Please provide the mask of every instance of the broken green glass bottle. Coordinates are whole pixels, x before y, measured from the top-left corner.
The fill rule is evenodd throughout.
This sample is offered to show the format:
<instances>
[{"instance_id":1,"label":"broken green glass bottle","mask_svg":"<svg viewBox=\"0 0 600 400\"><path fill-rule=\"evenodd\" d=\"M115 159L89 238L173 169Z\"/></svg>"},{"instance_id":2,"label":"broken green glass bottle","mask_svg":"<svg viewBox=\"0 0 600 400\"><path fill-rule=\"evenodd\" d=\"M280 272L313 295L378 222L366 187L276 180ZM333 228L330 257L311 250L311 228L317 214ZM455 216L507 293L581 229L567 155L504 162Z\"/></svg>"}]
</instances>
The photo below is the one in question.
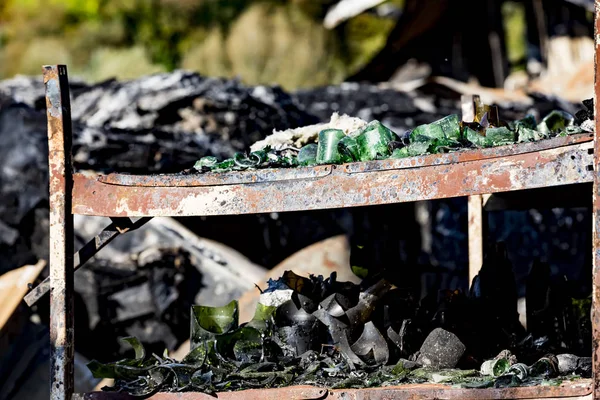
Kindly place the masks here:
<instances>
[{"instance_id":1,"label":"broken green glass bottle","mask_svg":"<svg viewBox=\"0 0 600 400\"><path fill-rule=\"evenodd\" d=\"M506 373L510 368L510 364L508 360L504 358L500 358L498 359L494 359L485 361L481 366L480 371L481 375L487 375L497 377L502 375Z\"/></svg>"},{"instance_id":2,"label":"broken green glass bottle","mask_svg":"<svg viewBox=\"0 0 600 400\"><path fill-rule=\"evenodd\" d=\"M509 144L513 144L515 141L515 133L511 131L506 127L499 127L495 128L486 128L486 138L489 143L493 146L497 146Z\"/></svg>"},{"instance_id":3,"label":"broken green glass bottle","mask_svg":"<svg viewBox=\"0 0 600 400\"><path fill-rule=\"evenodd\" d=\"M218 159L216 157L212 156L205 156L207 157L203 157L197 161L196 162L193 168L202 173L203 169L211 168L217 164L218 163Z\"/></svg>"},{"instance_id":4,"label":"broken green glass bottle","mask_svg":"<svg viewBox=\"0 0 600 400\"><path fill-rule=\"evenodd\" d=\"M521 120L515 121L512 125L514 131L516 132L517 142L521 143L526 142L536 141L547 137L548 136L537 130L537 121L533 115L529 114Z\"/></svg>"},{"instance_id":5,"label":"broken green glass bottle","mask_svg":"<svg viewBox=\"0 0 600 400\"><path fill-rule=\"evenodd\" d=\"M437 139L446 139L453 140L458 142L461 137L460 125L458 115L454 114L431 123L417 127L410 133L410 141L413 142L423 141Z\"/></svg>"},{"instance_id":6,"label":"broken green glass bottle","mask_svg":"<svg viewBox=\"0 0 600 400\"><path fill-rule=\"evenodd\" d=\"M473 129L467 126L463 129L463 134L465 139L477 147L490 147L491 145L488 139L484 135Z\"/></svg>"},{"instance_id":7,"label":"broken green glass bottle","mask_svg":"<svg viewBox=\"0 0 600 400\"><path fill-rule=\"evenodd\" d=\"M305 145L301 148L298 154L297 158L298 164L304 166L308 166L317 164L317 157L318 145L314 143Z\"/></svg>"},{"instance_id":8,"label":"broken green glass bottle","mask_svg":"<svg viewBox=\"0 0 600 400\"><path fill-rule=\"evenodd\" d=\"M537 127L538 130L544 134L559 133L563 131L566 128L574 125L574 117L570 114L564 111L558 110L554 110L547 115L540 123Z\"/></svg>"},{"instance_id":9,"label":"broken green glass bottle","mask_svg":"<svg viewBox=\"0 0 600 400\"><path fill-rule=\"evenodd\" d=\"M363 128L360 133L356 137L356 142L358 146L358 156L360 161L368 161L380 158L385 158L389 157L391 153L388 145L394 138L394 133L378 121L373 121Z\"/></svg>"},{"instance_id":10,"label":"broken green glass bottle","mask_svg":"<svg viewBox=\"0 0 600 400\"><path fill-rule=\"evenodd\" d=\"M337 129L326 129L319 132L319 139L316 160L318 164L338 164L342 162L342 157L338 149L338 145L341 139L345 137L344 131Z\"/></svg>"},{"instance_id":11,"label":"broken green glass bottle","mask_svg":"<svg viewBox=\"0 0 600 400\"><path fill-rule=\"evenodd\" d=\"M216 164L212 167L212 171L217 172L223 172L228 171L235 167L236 163L235 163L234 159L227 159Z\"/></svg>"},{"instance_id":12,"label":"broken green glass bottle","mask_svg":"<svg viewBox=\"0 0 600 400\"><path fill-rule=\"evenodd\" d=\"M338 144L338 150L341 156L343 162L351 162L360 160L359 151L359 146L355 137L351 136L346 136L340 140Z\"/></svg>"},{"instance_id":13,"label":"broken green glass bottle","mask_svg":"<svg viewBox=\"0 0 600 400\"><path fill-rule=\"evenodd\" d=\"M514 122L515 130L517 130L520 128L526 128L535 130L537 127L537 122L534 115L529 114L522 119L521 119Z\"/></svg>"},{"instance_id":14,"label":"broken green glass bottle","mask_svg":"<svg viewBox=\"0 0 600 400\"><path fill-rule=\"evenodd\" d=\"M268 158L268 151L271 149L263 149L246 155L242 153L235 153L233 158L235 165L243 169L254 168L265 162Z\"/></svg>"},{"instance_id":15,"label":"broken green glass bottle","mask_svg":"<svg viewBox=\"0 0 600 400\"><path fill-rule=\"evenodd\" d=\"M536 130L525 127L518 127L516 133L517 131L517 140L519 143L535 141L543 139L548 136Z\"/></svg>"},{"instance_id":16,"label":"broken green glass bottle","mask_svg":"<svg viewBox=\"0 0 600 400\"><path fill-rule=\"evenodd\" d=\"M394 150L390 158L398 159L427 154L429 149L430 142L418 142L412 143L405 147Z\"/></svg>"}]
</instances>

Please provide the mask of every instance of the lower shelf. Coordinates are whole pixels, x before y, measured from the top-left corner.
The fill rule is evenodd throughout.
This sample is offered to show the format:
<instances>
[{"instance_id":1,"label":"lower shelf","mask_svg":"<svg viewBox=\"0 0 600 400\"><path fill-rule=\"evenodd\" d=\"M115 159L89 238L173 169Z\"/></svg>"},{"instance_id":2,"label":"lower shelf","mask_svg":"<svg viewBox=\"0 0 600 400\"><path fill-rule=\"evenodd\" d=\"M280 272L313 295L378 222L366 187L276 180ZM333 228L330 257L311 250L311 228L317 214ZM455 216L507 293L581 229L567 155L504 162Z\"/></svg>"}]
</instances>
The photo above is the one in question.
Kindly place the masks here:
<instances>
[{"instance_id":1,"label":"lower shelf","mask_svg":"<svg viewBox=\"0 0 600 400\"><path fill-rule=\"evenodd\" d=\"M380 400L387 399L406 400L429 399L465 400L536 399L592 399L592 381L588 379L578 379L573 381L566 382L558 386L535 386L497 389L493 388L481 389L469 389L455 388L440 384L412 384L399 386L363 389L342 389L330 390L309 386L293 386L285 388L269 389L253 389L235 392L228 392L218 393L216 397L207 394L190 392L182 393L158 393L150 398L157 400L212 400L216 399L237 400L315 400L320 399L359 400ZM132 398L122 394L107 392L95 392L74 395L73 400L127 400Z\"/></svg>"}]
</instances>

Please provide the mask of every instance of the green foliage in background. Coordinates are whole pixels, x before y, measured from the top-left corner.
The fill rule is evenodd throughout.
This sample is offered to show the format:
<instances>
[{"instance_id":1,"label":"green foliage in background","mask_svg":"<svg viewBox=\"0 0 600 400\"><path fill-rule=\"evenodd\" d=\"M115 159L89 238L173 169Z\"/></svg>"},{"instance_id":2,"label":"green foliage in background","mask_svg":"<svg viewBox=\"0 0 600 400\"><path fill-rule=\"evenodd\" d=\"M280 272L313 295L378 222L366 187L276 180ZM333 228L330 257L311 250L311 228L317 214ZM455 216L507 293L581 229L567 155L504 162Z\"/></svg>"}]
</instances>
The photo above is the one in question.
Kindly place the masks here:
<instances>
[{"instance_id":1,"label":"green foliage in background","mask_svg":"<svg viewBox=\"0 0 600 400\"><path fill-rule=\"evenodd\" d=\"M92 81L112 78L127 79L146 74L183 68L214 76L239 77L248 84L277 83L289 89L339 82L370 60L385 43L394 21L369 13L361 15L332 30L327 30L321 25L326 11L336 1L330 0L5 0L0 2L0 79L19 74L39 74L41 64L64 63L69 65L71 73Z\"/></svg>"},{"instance_id":2,"label":"green foliage in background","mask_svg":"<svg viewBox=\"0 0 600 400\"><path fill-rule=\"evenodd\" d=\"M522 3L514 1L508 1L502 4L502 11L503 21L506 39L506 43L507 55L513 71L520 70L524 70L527 56L526 41L526 22L525 7Z\"/></svg>"}]
</instances>

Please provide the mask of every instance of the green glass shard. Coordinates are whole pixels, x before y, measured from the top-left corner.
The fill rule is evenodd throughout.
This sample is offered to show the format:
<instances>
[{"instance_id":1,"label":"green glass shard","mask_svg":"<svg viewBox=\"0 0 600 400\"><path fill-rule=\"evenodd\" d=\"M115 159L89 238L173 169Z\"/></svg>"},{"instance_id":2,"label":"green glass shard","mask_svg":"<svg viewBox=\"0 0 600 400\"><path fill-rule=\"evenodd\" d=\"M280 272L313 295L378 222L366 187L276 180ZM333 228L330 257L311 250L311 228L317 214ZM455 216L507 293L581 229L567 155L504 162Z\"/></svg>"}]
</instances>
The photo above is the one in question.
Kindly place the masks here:
<instances>
[{"instance_id":1,"label":"green glass shard","mask_svg":"<svg viewBox=\"0 0 600 400\"><path fill-rule=\"evenodd\" d=\"M465 136L465 139L477 147L490 147L491 145L490 141L483 135L473 129L469 127L465 127L463 131L463 135Z\"/></svg>"},{"instance_id":2,"label":"green glass shard","mask_svg":"<svg viewBox=\"0 0 600 400\"><path fill-rule=\"evenodd\" d=\"M516 376L521 380L523 380L527 378L529 374L529 367L526 365L522 363L517 363L513 365L509 369L508 373Z\"/></svg>"},{"instance_id":3,"label":"green glass shard","mask_svg":"<svg viewBox=\"0 0 600 400\"><path fill-rule=\"evenodd\" d=\"M548 136L536 130L522 126L517 128L518 141L519 143L535 141L543 139Z\"/></svg>"},{"instance_id":4,"label":"green glass shard","mask_svg":"<svg viewBox=\"0 0 600 400\"><path fill-rule=\"evenodd\" d=\"M490 377L484 377L482 378L475 378L469 379L464 382L461 383L457 386L464 388L479 389L486 388L490 387L494 385L494 378Z\"/></svg>"},{"instance_id":5,"label":"green glass shard","mask_svg":"<svg viewBox=\"0 0 600 400\"><path fill-rule=\"evenodd\" d=\"M357 355L362 358L363 361L369 365L385 365L389 358L389 350L386 340L375 326L371 320L365 324L361 335L351 346L351 350Z\"/></svg>"},{"instance_id":6,"label":"green glass shard","mask_svg":"<svg viewBox=\"0 0 600 400\"><path fill-rule=\"evenodd\" d=\"M338 129L327 129L319 132L319 140L316 160L318 164L338 164L342 162L342 158L338 150L338 144L345 135L343 131Z\"/></svg>"},{"instance_id":7,"label":"green glass shard","mask_svg":"<svg viewBox=\"0 0 600 400\"><path fill-rule=\"evenodd\" d=\"M250 153L249 157L254 160L257 164L261 164L266 161L267 161L269 155L271 151L271 147L270 146L266 146L265 148Z\"/></svg>"},{"instance_id":8,"label":"green glass shard","mask_svg":"<svg viewBox=\"0 0 600 400\"><path fill-rule=\"evenodd\" d=\"M351 268L352 272L357 276L362 279L364 279L368 276L369 272L369 270L368 269L364 267L352 265Z\"/></svg>"},{"instance_id":9,"label":"green glass shard","mask_svg":"<svg viewBox=\"0 0 600 400\"><path fill-rule=\"evenodd\" d=\"M204 345L200 345L192 350L182 359L182 363L195 365L202 364L206 358L207 352L207 347L209 346Z\"/></svg>"},{"instance_id":10,"label":"green glass shard","mask_svg":"<svg viewBox=\"0 0 600 400\"><path fill-rule=\"evenodd\" d=\"M233 159L236 166L243 168L250 168L254 167L258 165L258 163L254 160L241 153L237 152L239 153L235 153Z\"/></svg>"},{"instance_id":11,"label":"green glass shard","mask_svg":"<svg viewBox=\"0 0 600 400\"><path fill-rule=\"evenodd\" d=\"M237 328L238 324L238 304L235 300L222 307L196 306L192 306L191 315L192 322L191 325L191 348L193 349L200 345L205 341L214 337L215 335L224 333Z\"/></svg>"},{"instance_id":12,"label":"green glass shard","mask_svg":"<svg viewBox=\"0 0 600 400\"><path fill-rule=\"evenodd\" d=\"M434 123L430 123L432 124L421 125L415 128L410 134L410 142L412 143L429 141L433 139L437 139L445 137L442 127Z\"/></svg>"},{"instance_id":13,"label":"green glass shard","mask_svg":"<svg viewBox=\"0 0 600 400\"><path fill-rule=\"evenodd\" d=\"M574 125L570 126L568 126L562 130L564 132L568 135L583 133L585 131L579 126Z\"/></svg>"},{"instance_id":14,"label":"green glass shard","mask_svg":"<svg viewBox=\"0 0 600 400\"><path fill-rule=\"evenodd\" d=\"M145 362L145 351L143 346L136 337L127 337L120 340L132 346L135 352L135 359L124 359L116 362L103 364L93 360L86 365L90 370L95 378L108 378L112 379L121 378L125 379L130 378L134 379L146 374L150 363Z\"/></svg>"},{"instance_id":15,"label":"green glass shard","mask_svg":"<svg viewBox=\"0 0 600 400\"><path fill-rule=\"evenodd\" d=\"M394 158L396 159L417 156L428 154L428 150L432 142L414 142L405 147L399 149L395 149L392 154L390 158Z\"/></svg>"},{"instance_id":16,"label":"green glass shard","mask_svg":"<svg viewBox=\"0 0 600 400\"><path fill-rule=\"evenodd\" d=\"M496 359L485 361L481 366L480 371L482 375L492 376L497 377L502 375L509 371L510 367L510 362L504 358Z\"/></svg>"},{"instance_id":17,"label":"green glass shard","mask_svg":"<svg viewBox=\"0 0 600 400\"><path fill-rule=\"evenodd\" d=\"M240 328L218 336L216 339L216 343L215 348L222 357L235 359L240 361L249 362L256 362L260 358L261 348L261 334L257 329L247 326Z\"/></svg>"},{"instance_id":18,"label":"green glass shard","mask_svg":"<svg viewBox=\"0 0 600 400\"><path fill-rule=\"evenodd\" d=\"M257 302L255 313L251 321L246 325L255 329L261 332L265 331L269 328L270 322L275 311L277 307L271 306L267 306Z\"/></svg>"},{"instance_id":19,"label":"green glass shard","mask_svg":"<svg viewBox=\"0 0 600 400\"><path fill-rule=\"evenodd\" d=\"M355 137L350 136L346 136L340 140L338 144L338 150L341 156L343 162L351 162L360 160L359 150L359 146L357 141Z\"/></svg>"},{"instance_id":20,"label":"green glass shard","mask_svg":"<svg viewBox=\"0 0 600 400\"><path fill-rule=\"evenodd\" d=\"M234 160L235 159L227 159L223 161L216 164L212 167L212 171L219 172L223 172L231 170L236 164Z\"/></svg>"},{"instance_id":21,"label":"green glass shard","mask_svg":"<svg viewBox=\"0 0 600 400\"><path fill-rule=\"evenodd\" d=\"M434 370L428 367L423 367L412 370L409 375L413 378L421 380L430 381L432 377Z\"/></svg>"},{"instance_id":22,"label":"green glass shard","mask_svg":"<svg viewBox=\"0 0 600 400\"><path fill-rule=\"evenodd\" d=\"M537 127L539 131L547 135L551 133L556 133L561 131L570 126L574 125L574 117L570 114L566 112L559 110L554 110L547 115L540 123Z\"/></svg>"},{"instance_id":23,"label":"green glass shard","mask_svg":"<svg viewBox=\"0 0 600 400\"><path fill-rule=\"evenodd\" d=\"M392 374L397 376L402 377L406 376L410 371L412 369L410 369L405 366L405 361L407 360L400 359L393 368L391 372Z\"/></svg>"},{"instance_id":24,"label":"green glass shard","mask_svg":"<svg viewBox=\"0 0 600 400\"><path fill-rule=\"evenodd\" d=\"M144 347L141 343L137 338L132 336L133 337L126 337L121 339L122 342L125 342L129 344L134 349L135 353L135 359L138 360L143 360L145 357L145 351Z\"/></svg>"},{"instance_id":25,"label":"green glass shard","mask_svg":"<svg viewBox=\"0 0 600 400\"><path fill-rule=\"evenodd\" d=\"M314 165L317 163L316 159L317 157L318 145L313 143L305 145L301 148L298 154L297 158L298 164L303 166Z\"/></svg>"},{"instance_id":26,"label":"green glass shard","mask_svg":"<svg viewBox=\"0 0 600 400\"><path fill-rule=\"evenodd\" d=\"M457 141L461 139L460 124L460 120L458 115L454 114L441 119L441 120L434 122L441 126L446 138Z\"/></svg>"},{"instance_id":27,"label":"green glass shard","mask_svg":"<svg viewBox=\"0 0 600 400\"><path fill-rule=\"evenodd\" d=\"M407 149L409 156L416 156L423 155L427 154L429 149L430 143L426 142L418 142L416 143L412 143L407 146Z\"/></svg>"},{"instance_id":28,"label":"green glass shard","mask_svg":"<svg viewBox=\"0 0 600 400\"><path fill-rule=\"evenodd\" d=\"M558 374L558 368L557 361L552 355L552 358L548 357L543 357L534 363L530 368L530 372L531 376L538 377L552 378Z\"/></svg>"},{"instance_id":29,"label":"green glass shard","mask_svg":"<svg viewBox=\"0 0 600 400\"><path fill-rule=\"evenodd\" d=\"M291 167L298 166L299 164L297 156L289 154L281 155L270 153L268 156L267 160L270 166L277 167ZM316 146L315 148L315 156L316 154Z\"/></svg>"},{"instance_id":30,"label":"green glass shard","mask_svg":"<svg viewBox=\"0 0 600 400\"><path fill-rule=\"evenodd\" d=\"M447 152L458 145L459 143L455 141L450 139L445 138L443 139L436 139L432 140L428 148L428 152L434 154Z\"/></svg>"},{"instance_id":31,"label":"green glass shard","mask_svg":"<svg viewBox=\"0 0 600 400\"><path fill-rule=\"evenodd\" d=\"M379 127L365 131L356 137L356 141L358 146L359 158L360 161L368 161L388 157L391 153L388 145L391 140L387 129L383 129Z\"/></svg>"},{"instance_id":32,"label":"green glass shard","mask_svg":"<svg viewBox=\"0 0 600 400\"><path fill-rule=\"evenodd\" d=\"M115 369L113 363L107 364L100 363L96 360L92 360L86 365L92 374L94 378L99 379L115 379Z\"/></svg>"},{"instance_id":33,"label":"green glass shard","mask_svg":"<svg viewBox=\"0 0 600 400\"><path fill-rule=\"evenodd\" d=\"M478 372L474 370L447 369L446 369L440 371L432 373L431 381L435 383L453 383L457 384L465 381L465 378L473 377L478 375Z\"/></svg>"},{"instance_id":34,"label":"green glass shard","mask_svg":"<svg viewBox=\"0 0 600 400\"><path fill-rule=\"evenodd\" d=\"M410 142L424 141L436 139L450 139L458 142L461 138L460 125L460 121L457 114L453 114L432 123L416 127L410 134Z\"/></svg>"},{"instance_id":35,"label":"green glass shard","mask_svg":"<svg viewBox=\"0 0 600 400\"><path fill-rule=\"evenodd\" d=\"M395 133L385 126L380 122L376 120L370 122L361 129L350 134L353 137L357 137L363 133L375 130L379 132L383 137L387 138L388 141L392 141L397 139Z\"/></svg>"},{"instance_id":36,"label":"green glass shard","mask_svg":"<svg viewBox=\"0 0 600 400\"><path fill-rule=\"evenodd\" d=\"M402 147L404 148L395 149L392 154L390 158L394 159L398 159L410 157L407 147Z\"/></svg>"},{"instance_id":37,"label":"green glass shard","mask_svg":"<svg viewBox=\"0 0 600 400\"><path fill-rule=\"evenodd\" d=\"M200 159L195 163L194 168L195 169L199 171L202 171L203 167L206 168L211 168L217 164L218 162L217 158L213 156L207 156Z\"/></svg>"},{"instance_id":38,"label":"green glass shard","mask_svg":"<svg viewBox=\"0 0 600 400\"><path fill-rule=\"evenodd\" d=\"M497 146L509 144L513 144L515 141L515 133L511 131L505 127L500 127L496 128L490 128L486 129L486 138L493 146Z\"/></svg>"},{"instance_id":39,"label":"green glass shard","mask_svg":"<svg viewBox=\"0 0 600 400\"><path fill-rule=\"evenodd\" d=\"M535 130L537 127L537 122L534 115L528 114L527 116L520 120L514 122L514 127L516 131L520 128L524 128L531 129Z\"/></svg>"}]
</instances>

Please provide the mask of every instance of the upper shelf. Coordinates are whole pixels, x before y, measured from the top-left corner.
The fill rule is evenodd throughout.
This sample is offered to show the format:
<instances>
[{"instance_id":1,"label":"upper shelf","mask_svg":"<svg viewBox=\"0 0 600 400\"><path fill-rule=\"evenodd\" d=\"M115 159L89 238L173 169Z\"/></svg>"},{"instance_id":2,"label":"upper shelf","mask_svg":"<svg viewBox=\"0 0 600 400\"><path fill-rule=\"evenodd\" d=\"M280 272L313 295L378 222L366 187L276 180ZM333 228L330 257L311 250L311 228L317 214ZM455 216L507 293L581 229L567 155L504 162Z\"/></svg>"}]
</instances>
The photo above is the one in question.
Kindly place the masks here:
<instances>
[{"instance_id":1,"label":"upper shelf","mask_svg":"<svg viewBox=\"0 0 600 400\"><path fill-rule=\"evenodd\" d=\"M587 182L593 181L593 134L580 134L536 142L402 159L284 169L267 169L237 172L182 175L137 175L115 174L91 177L84 174L74 174L73 214L116 216L185 216L245 214L349 207L404 202L509 191Z\"/></svg>"}]
</instances>

